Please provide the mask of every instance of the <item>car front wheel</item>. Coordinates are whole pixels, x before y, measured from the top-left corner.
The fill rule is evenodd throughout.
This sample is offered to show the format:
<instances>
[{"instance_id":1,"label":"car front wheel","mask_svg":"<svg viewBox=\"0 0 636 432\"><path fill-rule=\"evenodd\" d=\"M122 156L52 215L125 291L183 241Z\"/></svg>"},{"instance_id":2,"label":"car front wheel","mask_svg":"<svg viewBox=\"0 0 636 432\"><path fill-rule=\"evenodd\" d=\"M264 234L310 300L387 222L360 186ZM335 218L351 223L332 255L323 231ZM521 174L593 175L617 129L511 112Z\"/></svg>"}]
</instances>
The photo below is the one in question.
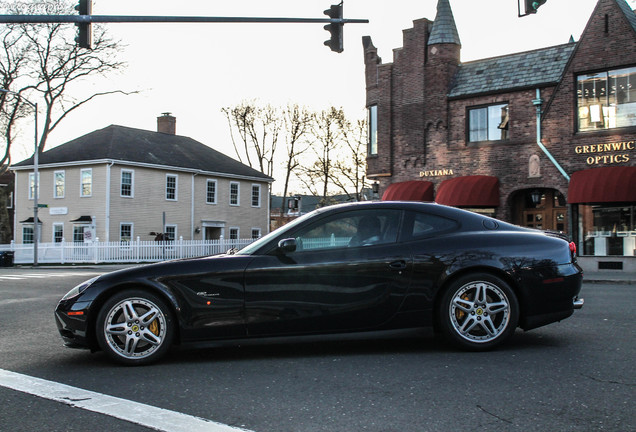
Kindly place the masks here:
<instances>
[{"instance_id":1,"label":"car front wheel","mask_svg":"<svg viewBox=\"0 0 636 432\"><path fill-rule=\"evenodd\" d=\"M519 318L519 308L518 301L514 292L506 282L496 276L485 273L479 273L461 277L452 283L443 295L438 312L440 328L449 341L462 348L472 350L485 350L490 349L502 343L513 334L517 326Z\"/></svg>"},{"instance_id":2,"label":"car front wheel","mask_svg":"<svg viewBox=\"0 0 636 432\"><path fill-rule=\"evenodd\" d=\"M171 345L174 333L174 328L171 312L162 300L153 294L138 290L127 290L112 296L102 307L98 315L96 327L97 340L101 348L106 354L117 362L129 365L138 365L151 363L165 355Z\"/></svg>"}]
</instances>

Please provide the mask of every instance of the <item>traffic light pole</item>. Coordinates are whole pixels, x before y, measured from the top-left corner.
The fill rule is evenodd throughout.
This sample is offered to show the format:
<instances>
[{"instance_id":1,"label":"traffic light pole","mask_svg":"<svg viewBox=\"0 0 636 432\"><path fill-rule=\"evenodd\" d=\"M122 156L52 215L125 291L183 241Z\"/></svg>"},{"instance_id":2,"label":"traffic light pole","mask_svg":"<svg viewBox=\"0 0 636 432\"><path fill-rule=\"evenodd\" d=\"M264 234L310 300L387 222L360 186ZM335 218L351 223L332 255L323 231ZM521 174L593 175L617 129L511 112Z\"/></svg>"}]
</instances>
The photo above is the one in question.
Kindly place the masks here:
<instances>
[{"instance_id":1,"label":"traffic light pole","mask_svg":"<svg viewBox=\"0 0 636 432\"><path fill-rule=\"evenodd\" d=\"M86 0L79 5L80 15L0 15L0 23L27 23L32 24L55 23L74 23L81 29L77 40L80 47L91 49L90 24L109 23L328 23L327 27L339 29L341 35L343 25L347 23L369 23L368 19L345 19L341 16L334 18L304 18L252 17L211 17L189 16L126 16L94 15L90 14L90 7L86 8L91 3ZM340 37L339 47L334 48L333 44L327 44L333 51L342 52L342 42ZM342 7L340 4L340 12Z\"/></svg>"}]
</instances>

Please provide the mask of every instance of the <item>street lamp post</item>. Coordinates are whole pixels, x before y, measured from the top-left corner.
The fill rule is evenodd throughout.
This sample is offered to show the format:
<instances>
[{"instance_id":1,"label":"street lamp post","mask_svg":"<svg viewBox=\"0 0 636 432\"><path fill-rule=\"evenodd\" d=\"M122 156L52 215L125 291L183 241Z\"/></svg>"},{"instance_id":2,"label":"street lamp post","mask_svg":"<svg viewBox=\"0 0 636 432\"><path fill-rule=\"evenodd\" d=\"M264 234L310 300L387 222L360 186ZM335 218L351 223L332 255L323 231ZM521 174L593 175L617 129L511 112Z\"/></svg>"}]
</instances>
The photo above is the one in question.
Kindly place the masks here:
<instances>
[{"instance_id":1,"label":"street lamp post","mask_svg":"<svg viewBox=\"0 0 636 432\"><path fill-rule=\"evenodd\" d=\"M38 245L39 237L38 214L38 159L39 161L38 152L38 107L37 103L33 103L20 94L10 90L0 88L0 92L11 94L16 96L32 107L34 111L34 169L34 191L33 189L34 199L33 220L34 226L33 235L34 233L33 262L34 267L38 265Z\"/></svg>"}]
</instances>

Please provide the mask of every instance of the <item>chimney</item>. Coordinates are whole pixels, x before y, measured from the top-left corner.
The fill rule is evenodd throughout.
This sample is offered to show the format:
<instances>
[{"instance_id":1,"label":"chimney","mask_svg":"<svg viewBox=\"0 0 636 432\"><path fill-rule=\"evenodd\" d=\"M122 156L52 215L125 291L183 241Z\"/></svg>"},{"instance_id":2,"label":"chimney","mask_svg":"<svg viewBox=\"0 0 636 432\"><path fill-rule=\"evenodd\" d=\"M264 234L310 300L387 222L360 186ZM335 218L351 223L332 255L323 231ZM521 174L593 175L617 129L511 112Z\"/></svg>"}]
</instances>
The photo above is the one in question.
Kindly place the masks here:
<instances>
[{"instance_id":1,"label":"chimney","mask_svg":"<svg viewBox=\"0 0 636 432\"><path fill-rule=\"evenodd\" d=\"M170 112L164 112L161 117L157 117L157 130L159 133L163 133L167 134L176 135L176 117L172 116Z\"/></svg>"}]
</instances>

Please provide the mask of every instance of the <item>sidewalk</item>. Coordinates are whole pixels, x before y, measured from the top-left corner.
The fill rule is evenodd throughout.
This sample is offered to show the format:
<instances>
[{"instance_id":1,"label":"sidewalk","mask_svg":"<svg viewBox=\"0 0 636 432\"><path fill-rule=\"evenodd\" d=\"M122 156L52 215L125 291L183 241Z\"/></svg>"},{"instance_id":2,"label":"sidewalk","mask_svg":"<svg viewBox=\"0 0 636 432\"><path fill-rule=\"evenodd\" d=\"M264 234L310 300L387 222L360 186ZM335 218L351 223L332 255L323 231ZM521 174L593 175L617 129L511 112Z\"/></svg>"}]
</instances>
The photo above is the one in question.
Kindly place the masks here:
<instances>
[{"instance_id":1,"label":"sidewalk","mask_svg":"<svg viewBox=\"0 0 636 432\"><path fill-rule=\"evenodd\" d=\"M628 272L609 270L605 270L601 271L585 271L583 277L583 283L604 283L621 284L636 285L636 274Z\"/></svg>"}]
</instances>

